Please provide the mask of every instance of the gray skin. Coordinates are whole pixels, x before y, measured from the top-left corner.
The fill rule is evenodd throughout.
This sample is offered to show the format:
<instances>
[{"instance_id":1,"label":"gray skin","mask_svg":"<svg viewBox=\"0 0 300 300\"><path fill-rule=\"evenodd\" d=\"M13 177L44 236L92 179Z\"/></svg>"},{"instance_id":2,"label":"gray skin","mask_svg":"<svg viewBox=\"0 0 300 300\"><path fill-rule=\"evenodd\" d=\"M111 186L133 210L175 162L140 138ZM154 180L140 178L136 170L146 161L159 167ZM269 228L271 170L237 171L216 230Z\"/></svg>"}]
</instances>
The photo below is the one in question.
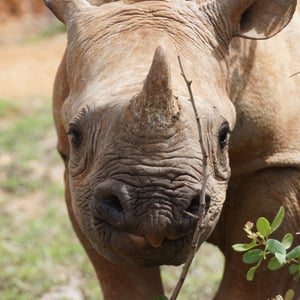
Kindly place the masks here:
<instances>
[{"instance_id":1,"label":"gray skin","mask_svg":"<svg viewBox=\"0 0 300 300\"><path fill-rule=\"evenodd\" d=\"M184 2L144 1L129 3L120 2L108 3L93 1L92 5L85 0L69 1L47 0L46 4L60 20L66 24L68 33L68 45L56 78L54 93L54 115L58 136L58 149L65 161L66 201L72 223L95 268L106 299L150 299L163 292L157 268L147 268L165 264L179 265L187 258L196 221L185 212L199 214L199 196L203 181L203 155L199 142L199 134L187 87L180 73L177 57L181 58L187 77L193 81L192 89L200 119L205 148L208 155L208 179L206 188L205 229L200 241L206 240L216 226L225 200L231 173L229 165L229 134L234 128L236 117L235 107L229 97L235 90L230 88L229 55L229 45L234 36L261 39L271 37L285 27L290 20L295 9L296 1L253 1L245 0ZM231 271L225 271L226 276L223 281L221 299L248 299L256 288L252 287L250 293L239 284L237 289L230 287ZM220 224L210 240L220 246L226 255L229 247L223 230L232 219L224 213ZM269 295L269 288L263 286L261 295Z\"/></svg>"}]
</instances>

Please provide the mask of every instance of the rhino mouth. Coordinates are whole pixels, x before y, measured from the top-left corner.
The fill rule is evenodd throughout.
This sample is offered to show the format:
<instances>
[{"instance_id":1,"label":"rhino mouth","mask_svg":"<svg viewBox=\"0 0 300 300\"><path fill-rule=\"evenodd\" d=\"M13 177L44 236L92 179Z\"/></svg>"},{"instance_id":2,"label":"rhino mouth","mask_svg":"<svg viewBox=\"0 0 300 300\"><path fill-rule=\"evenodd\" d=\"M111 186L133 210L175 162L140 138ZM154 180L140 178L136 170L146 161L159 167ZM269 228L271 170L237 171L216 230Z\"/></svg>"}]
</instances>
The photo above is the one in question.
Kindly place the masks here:
<instances>
[{"instance_id":1,"label":"rhino mouth","mask_svg":"<svg viewBox=\"0 0 300 300\"><path fill-rule=\"evenodd\" d=\"M184 185L180 185L175 189L147 186L140 189L140 191L130 189L130 187L114 180L107 180L97 185L89 205L89 217L86 221L85 232L96 251L110 261L116 263L134 264L142 266L171 265L178 265L184 263L189 252L197 222L197 216L200 210L200 204L201 184L194 187ZM205 212L214 206L211 193L207 190Z\"/></svg>"},{"instance_id":2,"label":"rhino mouth","mask_svg":"<svg viewBox=\"0 0 300 300\"><path fill-rule=\"evenodd\" d=\"M192 231L185 235L175 239L169 238L165 238L159 246L153 244L153 241L149 241L149 239L139 234L128 231L123 231L113 226L97 216L95 216L94 221L95 230L105 237L105 242L100 236L100 240L91 241L98 253L113 263L132 264L145 267L150 267L162 265L179 265L184 263L188 254L192 240L193 235L193 231Z\"/></svg>"},{"instance_id":3,"label":"rhino mouth","mask_svg":"<svg viewBox=\"0 0 300 300\"><path fill-rule=\"evenodd\" d=\"M143 266L172 265L178 265L184 263L188 254L192 240L193 234L196 226L197 220L192 218L190 214L197 214L199 201L196 197L188 209L189 214L184 215L175 233L170 232L166 233L163 239L159 239L154 235L145 235L138 230L136 226L124 226L125 220L122 209L118 203L114 203L115 208L113 218L110 212L110 218L107 217L108 213L105 207L105 201L101 201L102 205L100 210L98 205L93 204L93 231L97 234L93 235L94 239L91 241L96 250L103 256L114 263L122 263L133 264ZM111 203L109 207L111 210Z\"/></svg>"}]
</instances>

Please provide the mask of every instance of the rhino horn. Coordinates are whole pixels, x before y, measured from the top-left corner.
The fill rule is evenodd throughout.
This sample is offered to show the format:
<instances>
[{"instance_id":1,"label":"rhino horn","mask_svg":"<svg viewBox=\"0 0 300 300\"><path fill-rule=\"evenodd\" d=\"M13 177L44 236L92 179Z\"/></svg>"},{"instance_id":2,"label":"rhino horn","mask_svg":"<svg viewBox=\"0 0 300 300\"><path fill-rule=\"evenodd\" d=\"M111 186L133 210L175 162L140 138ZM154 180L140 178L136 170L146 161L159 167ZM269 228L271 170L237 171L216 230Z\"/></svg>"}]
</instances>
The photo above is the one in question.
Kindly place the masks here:
<instances>
[{"instance_id":1,"label":"rhino horn","mask_svg":"<svg viewBox=\"0 0 300 300\"><path fill-rule=\"evenodd\" d=\"M154 56L150 70L144 83L144 86L141 95L142 98L146 107L156 109L161 109L166 110L170 109L172 94L172 85L171 78L170 67L165 51L160 45L156 50Z\"/></svg>"},{"instance_id":2,"label":"rhino horn","mask_svg":"<svg viewBox=\"0 0 300 300\"><path fill-rule=\"evenodd\" d=\"M44 1L46 5L52 12L57 18L59 20L64 23L67 23L69 17L71 17L82 9L86 7L90 7L92 5L86 0L64 0L66 1L60 0L44 0Z\"/></svg>"},{"instance_id":3,"label":"rhino horn","mask_svg":"<svg viewBox=\"0 0 300 300\"><path fill-rule=\"evenodd\" d=\"M158 46L155 52L153 60L150 69L143 86L141 93L134 99L133 104L135 114L140 119L138 124L144 123L144 128L153 128L170 127L176 118L173 116L177 116L179 109L177 101L172 93L172 87L170 66L164 47Z\"/></svg>"}]
</instances>

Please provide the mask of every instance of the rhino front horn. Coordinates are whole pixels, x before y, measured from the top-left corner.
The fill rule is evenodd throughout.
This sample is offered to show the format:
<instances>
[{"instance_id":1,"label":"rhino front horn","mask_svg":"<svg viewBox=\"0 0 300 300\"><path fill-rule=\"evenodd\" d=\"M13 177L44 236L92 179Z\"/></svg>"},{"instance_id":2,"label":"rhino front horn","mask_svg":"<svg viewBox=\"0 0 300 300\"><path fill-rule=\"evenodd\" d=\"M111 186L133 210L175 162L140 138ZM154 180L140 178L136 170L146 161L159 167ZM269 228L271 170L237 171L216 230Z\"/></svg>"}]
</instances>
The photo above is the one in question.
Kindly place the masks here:
<instances>
[{"instance_id":1,"label":"rhino front horn","mask_svg":"<svg viewBox=\"0 0 300 300\"><path fill-rule=\"evenodd\" d=\"M170 65L165 51L163 47L159 46L156 49L150 69L150 70L144 82L142 91L132 100L131 106L134 111L135 118L135 122L138 121L140 128L144 130L151 129L159 130L161 128L167 128L172 126L177 118L179 111L179 107L177 101L172 93L172 87Z\"/></svg>"},{"instance_id":2,"label":"rhino front horn","mask_svg":"<svg viewBox=\"0 0 300 300\"><path fill-rule=\"evenodd\" d=\"M144 102L145 107L151 108L151 106L154 110L161 109L167 111L171 109L170 105L172 104L172 84L171 79L170 68L169 63L164 50L160 45L156 50L154 56L150 70L144 83L144 86L141 95L142 99Z\"/></svg>"}]
</instances>

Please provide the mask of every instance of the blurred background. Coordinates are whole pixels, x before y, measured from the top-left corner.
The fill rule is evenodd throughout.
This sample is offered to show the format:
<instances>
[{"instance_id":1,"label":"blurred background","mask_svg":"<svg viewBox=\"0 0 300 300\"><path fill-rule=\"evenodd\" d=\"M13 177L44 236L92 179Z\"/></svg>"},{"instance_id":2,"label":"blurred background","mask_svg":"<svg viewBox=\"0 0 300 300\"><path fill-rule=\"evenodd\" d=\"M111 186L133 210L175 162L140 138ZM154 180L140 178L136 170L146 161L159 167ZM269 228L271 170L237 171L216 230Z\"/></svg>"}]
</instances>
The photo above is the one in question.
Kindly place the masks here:
<instances>
[{"instance_id":1,"label":"blurred background","mask_svg":"<svg viewBox=\"0 0 300 300\"><path fill-rule=\"evenodd\" d=\"M55 19L46 8L42 0L0 0L0 300L39 299L45 300L66 299L71 300L102 299L96 277L88 260L72 230L67 215L64 202L63 177L63 165L56 151L56 140L51 110L51 96L54 77L66 44L66 36L64 26ZM220 282L223 266L223 257L213 246L205 244L198 254L179 299L211 299ZM170 294L178 278L181 268L163 267L163 273L167 294Z\"/></svg>"}]
</instances>

